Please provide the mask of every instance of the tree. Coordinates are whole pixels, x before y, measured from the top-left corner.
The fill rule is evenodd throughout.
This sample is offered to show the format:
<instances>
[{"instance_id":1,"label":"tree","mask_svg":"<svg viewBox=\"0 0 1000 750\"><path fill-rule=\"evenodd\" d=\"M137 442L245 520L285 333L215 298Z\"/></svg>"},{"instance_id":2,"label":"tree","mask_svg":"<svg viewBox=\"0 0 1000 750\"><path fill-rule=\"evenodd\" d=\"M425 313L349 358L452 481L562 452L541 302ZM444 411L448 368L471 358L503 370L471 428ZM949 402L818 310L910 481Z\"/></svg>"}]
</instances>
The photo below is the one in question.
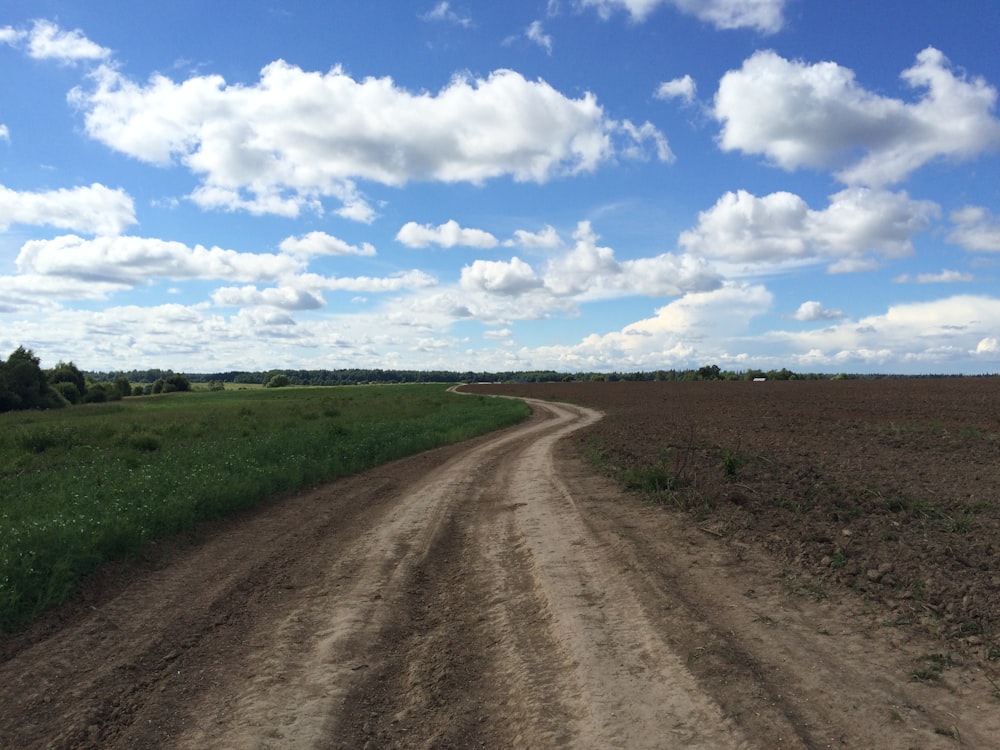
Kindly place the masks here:
<instances>
[{"instance_id":1,"label":"tree","mask_svg":"<svg viewBox=\"0 0 1000 750\"><path fill-rule=\"evenodd\" d=\"M0 363L0 412L18 409L50 408L60 406L60 400L49 388L47 377L40 367L40 361L31 351L20 346L10 355L5 363Z\"/></svg>"},{"instance_id":2,"label":"tree","mask_svg":"<svg viewBox=\"0 0 1000 750\"><path fill-rule=\"evenodd\" d=\"M191 384L187 377L182 374L171 374L166 380L166 386L164 390L168 392L179 391L191 391Z\"/></svg>"},{"instance_id":3,"label":"tree","mask_svg":"<svg viewBox=\"0 0 1000 750\"><path fill-rule=\"evenodd\" d=\"M125 375L121 375L114 381L114 385L120 397L132 396L132 388L128 379Z\"/></svg>"},{"instance_id":4,"label":"tree","mask_svg":"<svg viewBox=\"0 0 1000 750\"><path fill-rule=\"evenodd\" d=\"M49 384L56 390L71 404L78 404L86 392L87 385L85 376L73 362L66 362L60 361L47 375Z\"/></svg>"},{"instance_id":5,"label":"tree","mask_svg":"<svg viewBox=\"0 0 1000 750\"><path fill-rule=\"evenodd\" d=\"M718 365L712 364L714 365L707 365L699 368L697 372L697 379L702 380L718 380L722 379L721 370Z\"/></svg>"}]
</instances>

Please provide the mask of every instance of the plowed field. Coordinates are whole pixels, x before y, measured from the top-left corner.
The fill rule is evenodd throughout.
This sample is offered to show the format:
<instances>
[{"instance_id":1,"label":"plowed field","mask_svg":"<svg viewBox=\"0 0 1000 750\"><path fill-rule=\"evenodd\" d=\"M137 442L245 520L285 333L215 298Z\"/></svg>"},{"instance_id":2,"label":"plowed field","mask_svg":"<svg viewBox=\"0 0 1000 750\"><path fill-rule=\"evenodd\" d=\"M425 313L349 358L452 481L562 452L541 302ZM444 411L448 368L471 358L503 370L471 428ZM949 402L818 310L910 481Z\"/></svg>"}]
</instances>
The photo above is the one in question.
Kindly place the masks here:
<instances>
[{"instance_id":1,"label":"plowed field","mask_svg":"<svg viewBox=\"0 0 1000 750\"><path fill-rule=\"evenodd\" d=\"M787 573L789 587L821 599L827 592L847 588L880 607L874 627L916 627L942 639L942 648L1000 663L1000 380L993 378L927 378L830 381L577 383L509 386L481 390L577 402L605 411L605 419L575 434L571 440L605 470L642 488L661 474L675 481L654 497L668 509L689 509L689 517L737 549L747 545L766 550Z\"/></svg>"}]
</instances>

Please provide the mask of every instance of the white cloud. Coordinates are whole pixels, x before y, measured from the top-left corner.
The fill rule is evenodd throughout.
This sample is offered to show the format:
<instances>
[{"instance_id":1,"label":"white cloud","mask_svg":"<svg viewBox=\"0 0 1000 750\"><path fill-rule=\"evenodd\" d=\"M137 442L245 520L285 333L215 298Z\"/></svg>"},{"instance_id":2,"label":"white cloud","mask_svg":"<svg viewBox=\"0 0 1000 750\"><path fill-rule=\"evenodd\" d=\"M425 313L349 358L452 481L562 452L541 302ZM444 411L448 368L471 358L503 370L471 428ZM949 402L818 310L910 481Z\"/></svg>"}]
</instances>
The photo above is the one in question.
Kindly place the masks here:
<instances>
[{"instance_id":1,"label":"white cloud","mask_svg":"<svg viewBox=\"0 0 1000 750\"><path fill-rule=\"evenodd\" d=\"M723 124L719 142L722 149L765 155L781 168L792 170L800 167L839 168L837 178L846 183L879 186L899 182L919 167L937 158L968 159L1000 147L1000 122L992 114L998 92L981 78L970 79L953 71L947 58L935 48L927 48L918 55L916 64L901 75L909 86L924 92L915 104L870 93L856 82L854 72L833 62L811 64L787 60L772 51L759 51L743 62L742 68L724 74L715 98L714 115Z\"/></svg>"},{"instance_id":2,"label":"white cloud","mask_svg":"<svg viewBox=\"0 0 1000 750\"><path fill-rule=\"evenodd\" d=\"M335 213L342 218L360 223L371 224L376 219L376 214L374 210L362 196L353 189L353 183L347 183L350 189L346 191L347 196L336 196L343 201L343 205L335 210Z\"/></svg>"},{"instance_id":3,"label":"white cloud","mask_svg":"<svg viewBox=\"0 0 1000 750\"><path fill-rule=\"evenodd\" d=\"M215 305L226 307L251 307L262 306L273 307L291 311L296 311L316 309L321 307L325 304L321 296L300 289L284 286L260 290L253 286L227 287L217 289L212 295L212 300Z\"/></svg>"},{"instance_id":4,"label":"white cloud","mask_svg":"<svg viewBox=\"0 0 1000 750\"><path fill-rule=\"evenodd\" d=\"M975 281L973 274L948 269L944 269L938 273L921 273L916 275L907 273L901 274L892 279L894 283L916 283L920 284L935 283L965 283Z\"/></svg>"},{"instance_id":5,"label":"white cloud","mask_svg":"<svg viewBox=\"0 0 1000 750\"><path fill-rule=\"evenodd\" d=\"M483 333L483 337L488 340L504 341L512 339L513 333L509 328L503 328L501 329L496 329L488 330Z\"/></svg>"},{"instance_id":6,"label":"white cloud","mask_svg":"<svg viewBox=\"0 0 1000 750\"><path fill-rule=\"evenodd\" d=\"M560 256L550 260L545 271L545 285L552 293L562 296L578 296L595 287L609 284L611 278L623 273L621 267L615 258L613 248L598 245L599 236L593 231L589 221L581 221L573 235L576 243L572 249Z\"/></svg>"},{"instance_id":7,"label":"white cloud","mask_svg":"<svg viewBox=\"0 0 1000 750\"><path fill-rule=\"evenodd\" d=\"M976 355L995 355L1000 354L1000 341L995 337L986 337L979 341L974 351Z\"/></svg>"},{"instance_id":8,"label":"white cloud","mask_svg":"<svg viewBox=\"0 0 1000 750\"><path fill-rule=\"evenodd\" d=\"M890 366L894 372L933 372L962 366L961 362L977 351L982 342L997 335L997 322L1000 318L1000 299L984 296L959 295L937 300L892 305L883 313L818 329L791 332L777 331L766 335L765 340L772 348L777 344L789 345L791 351L807 357L813 366L841 368L880 366Z\"/></svg>"},{"instance_id":9,"label":"white cloud","mask_svg":"<svg viewBox=\"0 0 1000 750\"><path fill-rule=\"evenodd\" d=\"M525 33L527 39L541 47L550 55L552 54L553 43L550 35L544 33L541 21L535 20L528 27Z\"/></svg>"},{"instance_id":10,"label":"white cloud","mask_svg":"<svg viewBox=\"0 0 1000 750\"><path fill-rule=\"evenodd\" d=\"M398 273L385 277L330 277L307 273L284 279L286 284L313 290L343 291L373 293L395 292L405 289L421 289L437 285L437 279L423 271L417 269Z\"/></svg>"},{"instance_id":11,"label":"white cloud","mask_svg":"<svg viewBox=\"0 0 1000 750\"><path fill-rule=\"evenodd\" d=\"M94 72L92 87L74 89L69 97L83 113L87 133L110 148L162 167L178 160L202 180L190 197L204 207L295 216L302 208L321 210L321 199L332 198L343 203L342 216L370 221L373 214L353 181L361 179L397 187L414 180L479 183L499 177L543 183L555 177L591 171L616 156L645 156L649 143L661 159L667 152L665 138L652 125L608 120L592 93L569 99L542 80L530 81L512 70L497 70L486 78L457 77L437 93L410 93L386 77L355 80L337 66L326 73L305 71L280 60L265 66L255 85L229 85L219 76L194 76L179 83L157 74L144 85L130 80L108 65Z\"/></svg>"},{"instance_id":12,"label":"white cloud","mask_svg":"<svg viewBox=\"0 0 1000 750\"><path fill-rule=\"evenodd\" d=\"M977 206L967 206L951 213L950 218L955 228L946 236L947 241L957 244L970 251L985 252L1000 252L1000 218L993 215L985 208Z\"/></svg>"},{"instance_id":13,"label":"white cloud","mask_svg":"<svg viewBox=\"0 0 1000 750\"><path fill-rule=\"evenodd\" d=\"M251 282L272 281L284 275L294 273L302 269L302 261L288 255L242 253L217 247L207 248L200 245L189 247L183 243L131 236L99 237L89 240L73 235L65 235L49 240L30 240L23 245L15 261L21 273L67 277L73 279L137 286L153 278L176 279L220 279Z\"/></svg>"},{"instance_id":14,"label":"white cloud","mask_svg":"<svg viewBox=\"0 0 1000 750\"><path fill-rule=\"evenodd\" d=\"M589 222L580 222L574 235L574 247L548 259L539 271L516 255L508 260L476 260L463 267L458 284L405 298L398 298L386 303L395 320L432 330L446 326L457 320L473 319L485 324L505 327L515 320L534 320L559 315L574 316L579 313L579 306L589 301L641 296L657 297L676 296L689 292L716 289L723 281L705 261L694 257L669 254L619 261L611 248L599 246ZM556 248L558 236L554 231L538 233Z\"/></svg>"},{"instance_id":15,"label":"white cloud","mask_svg":"<svg viewBox=\"0 0 1000 750\"><path fill-rule=\"evenodd\" d=\"M466 15L462 15L452 9L450 2L443 1L438 3L429 11L421 16L422 19L428 21L442 21L452 23L466 28L472 26L472 21L470 17Z\"/></svg>"},{"instance_id":16,"label":"white cloud","mask_svg":"<svg viewBox=\"0 0 1000 750\"><path fill-rule=\"evenodd\" d=\"M10 142L10 136L8 127L4 124L0 123L0 140Z\"/></svg>"},{"instance_id":17,"label":"white cloud","mask_svg":"<svg viewBox=\"0 0 1000 750\"><path fill-rule=\"evenodd\" d=\"M43 192L18 192L0 185L0 231L12 224L45 225L91 234L118 234L128 226L136 223L133 199L121 189L113 190L97 182L91 185Z\"/></svg>"},{"instance_id":18,"label":"white cloud","mask_svg":"<svg viewBox=\"0 0 1000 750\"><path fill-rule=\"evenodd\" d=\"M685 367L723 359L728 346L746 329L752 319L767 312L773 304L772 295L763 286L734 283L728 283L714 290L690 293L658 309L653 317L632 323L615 332L587 336L577 344L566 346L553 346L521 351L522 355L536 366L572 371L603 370L629 370Z\"/></svg>"},{"instance_id":19,"label":"white cloud","mask_svg":"<svg viewBox=\"0 0 1000 750\"><path fill-rule=\"evenodd\" d=\"M597 245L599 239L588 221L581 221L574 234L575 246L567 252L549 261L543 274L546 289L554 295L582 301L641 295L654 297L677 296L687 292L712 290L720 286L721 278L705 261L694 257L666 254L618 262L612 248Z\"/></svg>"},{"instance_id":20,"label":"white cloud","mask_svg":"<svg viewBox=\"0 0 1000 750\"><path fill-rule=\"evenodd\" d=\"M655 96L660 99L680 98L685 104L692 104L696 97L697 86L694 80L689 74L682 77L673 79L669 81L661 83L655 92Z\"/></svg>"},{"instance_id":21,"label":"white cloud","mask_svg":"<svg viewBox=\"0 0 1000 750\"><path fill-rule=\"evenodd\" d=\"M351 245L345 241L321 231L314 231L300 236L289 237L281 241L279 247L282 252L300 256L309 256L322 255L331 256L350 255L372 257L376 255L376 250L374 246L367 242L357 245Z\"/></svg>"},{"instance_id":22,"label":"white cloud","mask_svg":"<svg viewBox=\"0 0 1000 750\"><path fill-rule=\"evenodd\" d=\"M634 21L642 22L660 5L668 4L685 14L692 15L720 29L752 28L765 33L775 33L784 26L783 11L786 0L582 0L583 5L595 7L602 18L608 18L613 10L621 9L626 10Z\"/></svg>"},{"instance_id":23,"label":"white cloud","mask_svg":"<svg viewBox=\"0 0 1000 750\"><path fill-rule=\"evenodd\" d=\"M39 308L44 308L63 300L102 300L114 293L131 288L132 284L128 283L47 275L29 272L11 276L0 276L0 287L4 290L0 302L0 313L20 310L37 312Z\"/></svg>"},{"instance_id":24,"label":"white cloud","mask_svg":"<svg viewBox=\"0 0 1000 750\"><path fill-rule=\"evenodd\" d=\"M470 265L464 266L461 272L460 287L467 291L481 291L504 295L518 295L541 287L543 283L538 277L530 265L515 256L509 262L476 260Z\"/></svg>"},{"instance_id":25,"label":"white cloud","mask_svg":"<svg viewBox=\"0 0 1000 750\"><path fill-rule=\"evenodd\" d=\"M454 220L450 220L436 227L429 225L420 225L415 222L409 222L400 229L396 236L396 240L411 248L425 248L432 244L447 248L458 246L474 247L484 249L489 249L497 246L500 242L491 234L483 230L470 228L463 228Z\"/></svg>"},{"instance_id":26,"label":"white cloud","mask_svg":"<svg viewBox=\"0 0 1000 750\"><path fill-rule=\"evenodd\" d=\"M13 45L17 45L26 40L28 54L32 59L47 60L54 60L67 64L83 60L91 61L104 60L110 57L111 51L91 41L79 30L65 31L52 21L36 20L30 32L17 31L8 26L0 30L0 41Z\"/></svg>"},{"instance_id":27,"label":"white cloud","mask_svg":"<svg viewBox=\"0 0 1000 750\"><path fill-rule=\"evenodd\" d=\"M829 262L831 272L873 267L872 254L894 259L913 253L912 236L930 227L931 219L939 214L939 208L933 202L912 200L905 192L892 192L858 188L848 188L831 196L828 208L813 211L799 195L783 192L757 197L743 190L725 193L712 208L700 213L697 227L680 233L679 244L692 254L738 264L780 264L788 262Z\"/></svg>"},{"instance_id":28,"label":"white cloud","mask_svg":"<svg viewBox=\"0 0 1000 750\"><path fill-rule=\"evenodd\" d=\"M675 161L675 156L670 148L666 137L654 126L647 121L640 126L637 126L628 119L615 124L614 130L627 136L625 143L619 150L622 155L630 159L643 160L647 158L646 142L651 142L655 148L656 156L659 161L669 163Z\"/></svg>"},{"instance_id":29,"label":"white cloud","mask_svg":"<svg viewBox=\"0 0 1000 750\"><path fill-rule=\"evenodd\" d=\"M845 317L843 310L832 308L826 308L818 301L807 301L802 303L792 317L793 318L800 321L815 321L839 319Z\"/></svg>"},{"instance_id":30,"label":"white cloud","mask_svg":"<svg viewBox=\"0 0 1000 750\"><path fill-rule=\"evenodd\" d=\"M4 43L14 47L21 42L27 35L27 32L15 29L8 25L9 26L0 27L0 43Z\"/></svg>"},{"instance_id":31,"label":"white cloud","mask_svg":"<svg viewBox=\"0 0 1000 750\"><path fill-rule=\"evenodd\" d=\"M562 244L562 240L555 228L550 225L546 225L541 231L534 233L524 230L515 230L513 238L508 240L504 241L503 245L508 247L517 246L532 249L551 249L560 247Z\"/></svg>"}]
</instances>

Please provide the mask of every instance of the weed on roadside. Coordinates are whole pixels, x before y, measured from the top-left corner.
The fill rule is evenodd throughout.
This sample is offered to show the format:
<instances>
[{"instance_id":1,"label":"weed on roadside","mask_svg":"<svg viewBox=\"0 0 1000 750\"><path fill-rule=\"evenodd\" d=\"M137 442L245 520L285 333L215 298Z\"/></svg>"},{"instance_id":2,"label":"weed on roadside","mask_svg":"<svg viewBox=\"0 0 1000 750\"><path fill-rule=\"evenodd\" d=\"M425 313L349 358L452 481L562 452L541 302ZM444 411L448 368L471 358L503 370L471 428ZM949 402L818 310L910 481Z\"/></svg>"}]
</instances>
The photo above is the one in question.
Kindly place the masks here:
<instances>
[{"instance_id":1,"label":"weed on roadside","mask_svg":"<svg viewBox=\"0 0 1000 750\"><path fill-rule=\"evenodd\" d=\"M918 666L911 674L911 678L917 681L924 682L937 682L941 680L942 674L946 667L954 666L954 662L951 654L933 653L922 656L918 661Z\"/></svg>"}]
</instances>

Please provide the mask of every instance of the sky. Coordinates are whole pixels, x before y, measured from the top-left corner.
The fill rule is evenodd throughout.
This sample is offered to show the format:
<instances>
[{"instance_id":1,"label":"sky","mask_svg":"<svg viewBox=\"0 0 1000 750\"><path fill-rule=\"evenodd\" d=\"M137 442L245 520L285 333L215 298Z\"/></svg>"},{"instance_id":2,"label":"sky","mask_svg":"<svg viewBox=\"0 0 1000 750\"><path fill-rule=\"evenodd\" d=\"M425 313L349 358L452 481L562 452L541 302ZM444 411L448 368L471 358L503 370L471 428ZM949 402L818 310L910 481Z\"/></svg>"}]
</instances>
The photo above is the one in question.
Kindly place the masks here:
<instances>
[{"instance_id":1,"label":"sky","mask_svg":"<svg viewBox=\"0 0 1000 750\"><path fill-rule=\"evenodd\" d=\"M157 368L193 373L239 370L365 368L474 371L630 372L701 367L838 373L973 374L1000 372L1000 3L995 0L481 0L115 1L5 0L0 11L0 357L24 345L51 368L62 359L91 372Z\"/></svg>"}]
</instances>

